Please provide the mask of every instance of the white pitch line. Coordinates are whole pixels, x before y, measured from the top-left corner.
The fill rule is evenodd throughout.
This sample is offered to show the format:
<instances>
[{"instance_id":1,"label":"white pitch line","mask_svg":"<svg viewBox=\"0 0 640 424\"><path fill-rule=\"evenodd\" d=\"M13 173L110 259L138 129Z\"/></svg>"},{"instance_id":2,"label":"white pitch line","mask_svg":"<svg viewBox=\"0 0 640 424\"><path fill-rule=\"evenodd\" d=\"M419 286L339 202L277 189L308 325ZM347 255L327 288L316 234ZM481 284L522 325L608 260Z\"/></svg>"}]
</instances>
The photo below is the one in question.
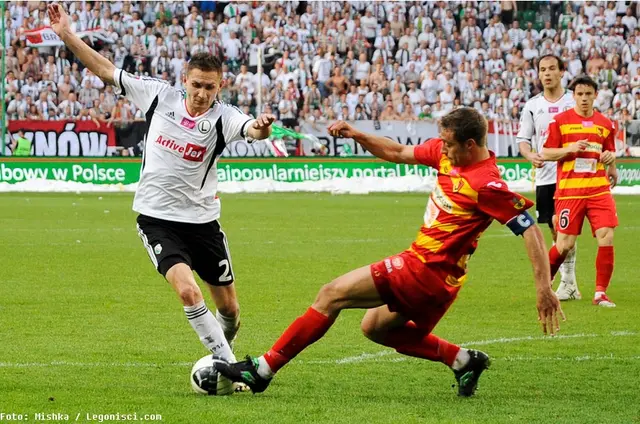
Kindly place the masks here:
<instances>
[{"instance_id":1,"label":"white pitch line","mask_svg":"<svg viewBox=\"0 0 640 424\"><path fill-rule=\"evenodd\" d=\"M611 334L613 336L623 336L634 335L638 334L636 332L624 330L625 331L612 331Z\"/></svg>"},{"instance_id":2,"label":"white pitch line","mask_svg":"<svg viewBox=\"0 0 640 424\"><path fill-rule=\"evenodd\" d=\"M521 362L545 362L566 361L571 362L594 361L621 361L640 360L640 356L616 356L612 354L607 355L587 355L571 357L537 357L515 356L498 357L492 356L491 361ZM378 359L385 355L376 355L372 354L366 359L370 362L387 363L403 362L409 360L416 359L404 356L382 359ZM338 363L338 361L310 361L305 364L333 364ZM396 352L389 352L390 355Z\"/></svg>"},{"instance_id":3,"label":"white pitch line","mask_svg":"<svg viewBox=\"0 0 640 424\"><path fill-rule=\"evenodd\" d=\"M389 355L397 353L394 351L387 350L371 354L365 353L356 356L352 356L340 359L333 361L329 361L329 363L343 364L354 363L370 360ZM309 361L306 363L318 363L318 361Z\"/></svg>"},{"instance_id":4,"label":"white pitch line","mask_svg":"<svg viewBox=\"0 0 640 424\"><path fill-rule=\"evenodd\" d=\"M458 345L464 347L467 346L479 346L493 344L508 343L525 341L549 340L575 338L590 338L599 337L599 334L589 334L579 333L581 334L565 335L557 335L552 337L548 336L530 336L510 338L502 338L487 340L465 342ZM629 334L613 334L613 331L610 336L636 335L632 332L625 332Z\"/></svg>"},{"instance_id":5,"label":"white pitch line","mask_svg":"<svg viewBox=\"0 0 640 424\"><path fill-rule=\"evenodd\" d=\"M36 362L22 363L0 362L0 368L61 367L86 367L93 368L104 367L139 368L188 367L192 366L192 362L153 363L131 362L120 363L116 362L92 362L53 361L49 362ZM625 330L623 331L612 331L607 334L588 334L584 333L569 335L560 335L552 337L544 336L532 336L492 339L461 343L460 346L475 346L514 343L528 341L539 341L543 340L551 342L555 340L581 338L637 336L637 332ZM403 357L391 350L386 350L373 353L364 353L335 360L316 360L310 361L296 360L296 364L325 364L340 365L367 362L402 362L411 358ZM516 362L517 361L577 361L595 361L610 360L615 361L640 360L640 356L629 356L623 357L610 355L589 355L569 357L528 357L520 356L492 357L492 360ZM391 355L399 355L392 358L380 359Z\"/></svg>"}]
</instances>

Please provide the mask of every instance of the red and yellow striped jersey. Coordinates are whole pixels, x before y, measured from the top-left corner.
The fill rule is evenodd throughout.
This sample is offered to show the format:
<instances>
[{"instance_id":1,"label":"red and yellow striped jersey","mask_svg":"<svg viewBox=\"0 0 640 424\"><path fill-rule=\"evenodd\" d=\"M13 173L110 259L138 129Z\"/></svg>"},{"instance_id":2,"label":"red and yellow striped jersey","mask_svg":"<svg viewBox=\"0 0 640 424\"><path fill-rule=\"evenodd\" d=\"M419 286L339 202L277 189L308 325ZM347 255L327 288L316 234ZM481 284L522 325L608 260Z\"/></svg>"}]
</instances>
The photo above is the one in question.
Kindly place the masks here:
<instances>
[{"instance_id":1,"label":"red and yellow striped jersey","mask_svg":"<svg viewBox=\"0 0 640 424\"><path fill-rule=\"evenodd\" d=\"M587 149L576 154L569 155L558 162L557 185L555 199L573 199L593 197L605 194L610 192L610 184L607 178L605 166L600 161L600 154L604 151L615 151L615 130L612 122L596 110L589 119L580 115L572 109L556 115L549 125L548 137L544 147L549 148L562 148L584 139L590 143Z\"/></svg>"},{"instance_id":2,"label":"red and yellow striped jersey","mask_svg":"<svg viewBox=\"0 0 640 424\"><path fill-rule=\"evenodd\" d=\"M442 150L443 141L439 139L431 139L415 148L414 154L419 163L438 169L436 185L430 196L424 217L424 223L409 250L424 263L435 264L448 273L447 284L455 286L462 284L466 276L466 262L475 249L480 236L494 219L504 224L513 219L532 206L533 202L516 193L510 191L500 176L493 151L488 159L466 167L454 167Z\"/></svg>"}]
</instances>

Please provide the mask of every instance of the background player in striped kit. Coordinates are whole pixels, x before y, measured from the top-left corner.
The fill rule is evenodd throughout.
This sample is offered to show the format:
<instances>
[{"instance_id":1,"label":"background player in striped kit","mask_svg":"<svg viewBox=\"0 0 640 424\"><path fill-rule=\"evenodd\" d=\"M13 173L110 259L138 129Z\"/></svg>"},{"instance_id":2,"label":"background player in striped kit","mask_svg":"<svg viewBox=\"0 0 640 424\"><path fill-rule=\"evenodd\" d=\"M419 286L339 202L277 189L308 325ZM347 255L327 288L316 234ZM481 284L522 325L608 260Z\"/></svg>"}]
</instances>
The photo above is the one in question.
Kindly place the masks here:
<instances>
[{"instance_id":1,"label":"background player in striped kit","mask_svg":"<svg viewBox=\"0 0 640 424\"><path fill-rule=\"evenodd\" d=\"M593 234L598 243L598 251L596 259L596 284L593 304L606 307L616 307L606 294L612 276L614 265L614 254L613 241L614 229L618 224L615 202L612 195L610 186L614 186L618 176L615 164L615 128L611 121L592 108L597 92L597 85L589 76L578 76L571 84L576 106L572 109L555 116L549 125L549 134L542 152L543 159L558 161L558 183L555 197L558 216L558 235L556 243L549 252L551 271L553 276L575 242L576 238L581 232L585 216L589 220Z\"/></svg>"},{"instance_id":2,"label":"background player in striped kit","mask_svg":"<svg viewBox=\"0 0 640 424\"><path fill-rule=\"evenodd\" d=\"M565 69L565 65L559 57L552 55L542 56L538 64L538 75L543 87L544 91L527 101L521 115L519 131L517 137L520 153L533 164L535 175L536 197L536 208L538 216L538 224L546 223L550 228L554 242L556 239L554 199L557 176L557 163L543 160L541 154L547 135L549 123L555 115L572 108L575 104L572 93L564 89L561 84L561 79ZM556 293L560 300L580 299L581 295L578 289L575 273L576 249L575 245L569 253L560 269L561 281Z\"/></svg>"}]
</instances>

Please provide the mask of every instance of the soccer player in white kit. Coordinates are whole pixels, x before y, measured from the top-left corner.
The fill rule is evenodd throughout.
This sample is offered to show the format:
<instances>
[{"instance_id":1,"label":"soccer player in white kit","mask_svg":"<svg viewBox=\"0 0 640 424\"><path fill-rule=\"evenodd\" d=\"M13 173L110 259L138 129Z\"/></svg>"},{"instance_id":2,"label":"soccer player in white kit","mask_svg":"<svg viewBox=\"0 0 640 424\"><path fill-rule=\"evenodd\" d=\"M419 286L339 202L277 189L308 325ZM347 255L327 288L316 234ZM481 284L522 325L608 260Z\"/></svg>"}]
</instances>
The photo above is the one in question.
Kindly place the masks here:
<instances>
[{"instance_id":1,"label":"soccer player in white kit","mask_svg":"<svg viewBox=\"0 0 640 424\"><path fill-rule=\"evenodd\" d=\"M575 104L572 93L564 89L561 84L561 79L565 70L565 65L561 59L554 55L546 55L541 58L538 64L538 76L545 90L527 101L521 114L519 131L517 137L520 152L526 159L530 161L535 169L536 205L538 216L538 224L547 223L551 230L554 241L556 241L554 197L557 179L557 162L546 162L542 160L541 152L547 138L549 123L556 114L573 108ZM578 288L575 275L576 247L571 250L560 270L562 280L556 292L560 300L582 299Z\"/></svg>"},{"instance_id":2,"label":"soccer player in white kit","mask_svg":"<svg viewBox=\"0 0 640 424\"><path fill-rule=\"evenodd\" d=\"M235 107L216 101L221 82L222 68L220 61L210 54L203 53L192 56L184 82L185 91L176 89L166 82L157 79L136 77L118 69L110 62L87 45L70 30L68 14L56 3L47 6L52 28L65 44L84 65L105 82L115 86L120 95L125 96L145 112L147 130L140 182L134 198L133 209L140 214L137 219L138 233L155 267L172 286L182 302L186 316L205 347L215 355L235 361L230 344L239 328L239 309L234 283L234 275L226 237L218 222L220 214L220 199L216 196L217 186L216 164L227 143L243 139L266 139L271 133L271 125L275 119L274 115L262 114L255 120ZM203 295L194 277L193 270L206 282L217 308L216 316L205 306Z\"/></svg>"}]
</instances>

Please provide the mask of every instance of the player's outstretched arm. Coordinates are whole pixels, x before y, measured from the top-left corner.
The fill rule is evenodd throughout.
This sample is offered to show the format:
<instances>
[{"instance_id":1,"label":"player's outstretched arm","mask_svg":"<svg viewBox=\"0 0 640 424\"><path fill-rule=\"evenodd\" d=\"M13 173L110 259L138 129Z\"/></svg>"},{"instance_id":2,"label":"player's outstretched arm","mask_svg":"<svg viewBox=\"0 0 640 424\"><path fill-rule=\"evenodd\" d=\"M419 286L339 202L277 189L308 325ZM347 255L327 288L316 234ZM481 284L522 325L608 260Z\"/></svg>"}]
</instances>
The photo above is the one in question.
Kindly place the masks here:
<instances>
[{"instance_id":1,"label":"player's outstretched arm","mask_svg":"<svg viewBox=\"0 0 640 424\"><path fill-rule=\"evenodd\" d=\"M387 161L396 163L417 164L419 163L414 154L414 146L406 146L385 137L381 137L368 134L359 131L343 121L338 121L328 127L329 133L334 136L353 139L364 147L372 154L377 157Z\"/></svg>"},{"instance_id":2,"label":"player's outstretched arm","mask_svg":"<svg viewBox=\"0 0 640 424\"><path fill-rule=\"evenodd\" d=\"M554 335L560 328L558 315L565 319L560 303L552 289L551 280L551 273L545 241L541 230L537 225L533 224L523 232L523 237L528 255L533 267L534 277L536 286L537 300L538 318L542 325L542 329L545 334Z\"/></svg>"},{"instance_id":3,"label":"player's outstretched arm","mask_svg":"<svg viewBox=\"0 0 640 424\"><path fill-rule=\"evenodd\" d=\"M69 17L60 4L54 3L48 6L48 14L51 22L51 26L53 30L78 59L84 65L106 83L114 85L113 75L114 77L115 66L107 59L95 51L71 31Z\"/></svg>"}]
</instances>

